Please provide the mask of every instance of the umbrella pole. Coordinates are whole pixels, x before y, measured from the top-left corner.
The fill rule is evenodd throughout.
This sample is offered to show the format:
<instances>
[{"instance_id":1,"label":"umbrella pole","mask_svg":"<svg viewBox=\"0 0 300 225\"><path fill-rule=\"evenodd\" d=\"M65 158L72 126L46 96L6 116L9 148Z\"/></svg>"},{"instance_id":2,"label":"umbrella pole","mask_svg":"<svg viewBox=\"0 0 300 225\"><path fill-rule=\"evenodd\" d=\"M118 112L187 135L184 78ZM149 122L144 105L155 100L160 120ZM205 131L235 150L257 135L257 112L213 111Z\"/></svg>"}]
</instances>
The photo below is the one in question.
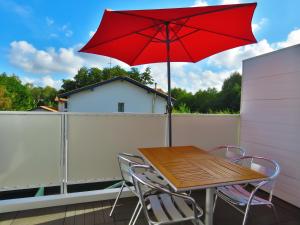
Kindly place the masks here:
<instances>
[{"instance_id":1,"label":"umbrella pole","mask_svg":"<svg viewBox=\"0 0 300 225\"><path fill-rule=\"evenodd\" d=\"M168 120L168 135L169 147L173 146L172 145L172 111L171 92L171 84L170 59L170 47L169 28L169 22L166 22L166 39L167 57L167 70L168 88L168 97L167 102Z\"/></svg>"}]
</instances>

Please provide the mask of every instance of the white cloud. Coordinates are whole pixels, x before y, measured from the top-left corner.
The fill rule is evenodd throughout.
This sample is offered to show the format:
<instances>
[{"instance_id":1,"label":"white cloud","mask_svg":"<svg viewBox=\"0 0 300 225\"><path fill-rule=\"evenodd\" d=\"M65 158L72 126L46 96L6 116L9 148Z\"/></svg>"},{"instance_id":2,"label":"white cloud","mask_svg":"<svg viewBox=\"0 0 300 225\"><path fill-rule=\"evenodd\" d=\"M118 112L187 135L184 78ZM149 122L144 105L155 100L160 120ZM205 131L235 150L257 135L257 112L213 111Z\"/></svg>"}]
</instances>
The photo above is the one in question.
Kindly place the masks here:
<instances>
[{"instance_id":1,"label":"white cloud","mask_svg":"<svg viewBox=\"0 0 300 225\"><path fill-rule=\"evenodd\" d=\"M229 4L238 4L242 2L239 0L221 0L220 3L220 4L224 5Z\"/></svg>"},{"instance_id":2,"label":"white cloud","mask_svg":"<svg viewBox=\"0 0 300 225\"><path fill-rule=\"evenodd\" d=\"M249 45L242 47L240 47L229 50L223 52L210 57L209 57L207 61L208 65L215 66L219 68L230 69L234 69L239 70L241 67L242 60L259 55L270 52L274 50L268 42L268 41L264 39L255 44Z\"/></svg>"},{"instance_id":3,"label":"white cloud","mask_svg":"<svg viewBox=\"0 0 300 225\"><path fill-rule=\"evenodd\" d=\"M263 26L265 26L267 24L268 20L267 18L263 18L256 23L252 23L252 28L253 32L257 32L261 30Z\"/></svg>"},{"instance_id":4,"label":"white cloud","mask_svg":"<svg viewBox=\"0 0 300 225\"><path fill-rule=\"evenodd\" d=\"M26 84L27 83L33 84L35 86L44 87L48 86L53 87L57 89L61 89L60 88L62 84L62 81L60 80L56 80L54 79L49 75L38 78L33 78L25 76L26 77L21 77L21 79L22 83Z\"/></svg>"},{"instance_id":5,"label":"white cloud","mask_svg":"<svg viewBox=\"0 0 300 225\"><path fill-rule=\"evenodd\" d=\"M98 68L108 67L108 64L110 61L108 57L92 55L91 54L79 53L78 51L82 45L78 45L70 48L61 48L57 49L53 48L49 48L45 50L41 50L36 48L31 44L25 41L15 41L10 44L9 58L11 64L28 72L36 74L43 74L47 75L56 74L65 74L69 77L73 77L81 66L94 67L100 67ZM128 69L130 67L128 65L115 59L112 59L112 66L119 65L123 67Z\"/></svg>"},{"instance_id":6,"label":"white cloud","mask_svg":"<svg viewBox=\"0 0 300 225\"><path fill-rule=\"evenodd\" d=\"M52 18L46 17L46 23L49 27L50 26L54 24L54 20Z\"/></svg>"},{"instance_id":7,"label":"white cloud","mask_svg":"<svg viewBox=\"0 0 300 225\"><path fill-rule=\"evenodd\" d=\"M282 48L291 46L296 44L300 44L300 29L296 29L289 33L289 34L287 38L287 40L284 40L286 41L276 43L275 46L277 48Z\"/></svg>"},{"instance_id":8,"label":"white cloud","mask_svg":"<svg viewBox=\"0 0 300 225\"><path fill-rule=\"evenodd\" d=\"M192 5L193 7L202 6L208 6L208 5L207 1L203 0L195 0L194 4Z\"/></svg>"},{"instance_id":9,"label":"white cloud","mask_svg":"<svg viewBox=\"0 0 300 225\"><path fill-rule=\"evenodd\" d=\"M69 26L65 24L65 26L64 24L61 28L62 33L63 32L66 37L71 37L73 35L73 31L69 28Z\"/></svg>"},{"instance_id":10,"label":"white cloud","mask_svg":"<svg viewBox=\"0 0 300 225\"><path fill-rule=\"evenodd\" d=\"M7 11L12 12L18 15L18 16L25 17L29 17L31 15L32 11L32 9L30 7L23 4L20 4L12 0L0 0L0 8L2 8L6 10Z\"/></svg>"},{"instance_id":11,"label":"white cloud","mask_svg":"<svg viewBox=\"0 0 300 225\"><path fill-rule=\"evenodd\" d=\"M74 49L70 48L61 48L58 50L53 49L55 48L50 48L46 50L39 50L29 43L25 41L15 41L10 44L10 54L9 56L11 64L24 70L27 72L44 74L57 73L75 74L78 68L78 65L83 65L83 59L75 54Z\"/></svg>"}]
</instances>

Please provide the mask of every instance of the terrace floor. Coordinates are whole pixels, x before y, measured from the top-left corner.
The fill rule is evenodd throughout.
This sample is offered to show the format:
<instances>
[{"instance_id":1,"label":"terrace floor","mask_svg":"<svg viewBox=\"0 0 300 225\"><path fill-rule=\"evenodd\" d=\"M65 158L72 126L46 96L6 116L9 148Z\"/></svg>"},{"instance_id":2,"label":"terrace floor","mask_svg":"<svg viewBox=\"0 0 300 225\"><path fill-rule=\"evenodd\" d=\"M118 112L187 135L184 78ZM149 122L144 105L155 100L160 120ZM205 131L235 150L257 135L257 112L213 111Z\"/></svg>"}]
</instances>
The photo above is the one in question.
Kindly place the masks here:
<instances>
[{"instance_id":1,"label":"terrace floor","mask_svg":"<svg viewBox=\"0 0 300 225\"><path fill-rule=\"evenodd\" d=\"M47 208L31 210L0 214L0 225L83 225L124 225L128 224L129 220L138 199L131 197L133 198L124 198L120 200L120 203L115 212L113 218L109 217L109 212L112 206L113 200L94 202ZM217 204L214 220L214 225L240 225L242 222L242 215L234 209L223 203L220 199ZM274 198L274 202L277 208L280 220L280 225L300 225L300 209L278 199ZM276 223L272 210L264 206L258 206L251 209L247 225L275 225ZM202 191L198 191L191 194L199 201L199 205L204 208L205 193ZM143 216L141 216L135 225L145 225L147 224ZM192 223L183 223L187 225Z\"/></svg>"}]
</instances>

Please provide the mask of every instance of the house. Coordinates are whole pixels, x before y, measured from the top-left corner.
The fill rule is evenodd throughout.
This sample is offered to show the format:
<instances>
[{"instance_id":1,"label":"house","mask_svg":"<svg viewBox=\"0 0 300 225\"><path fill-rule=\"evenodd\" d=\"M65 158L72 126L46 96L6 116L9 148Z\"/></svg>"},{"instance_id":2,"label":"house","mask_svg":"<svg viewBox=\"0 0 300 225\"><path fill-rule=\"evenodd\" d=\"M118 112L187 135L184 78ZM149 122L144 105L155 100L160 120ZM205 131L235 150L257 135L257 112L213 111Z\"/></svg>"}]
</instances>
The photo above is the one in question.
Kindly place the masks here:
<instances>
[{"instance_id":1,"label":"house","mask_svg":"<svg viewBox=\"0 0 300 225\"><path fill-rule=\"evenodd\" d=\"M80 88L58 95L59 109L61 111L76 112L100 112L104 113L117 112L152 113L165 113L167 104L167 95L160 90L151 88L132 79L127 77L118 77L101 82L100 82Z\"/></svg>"}]
</instances>

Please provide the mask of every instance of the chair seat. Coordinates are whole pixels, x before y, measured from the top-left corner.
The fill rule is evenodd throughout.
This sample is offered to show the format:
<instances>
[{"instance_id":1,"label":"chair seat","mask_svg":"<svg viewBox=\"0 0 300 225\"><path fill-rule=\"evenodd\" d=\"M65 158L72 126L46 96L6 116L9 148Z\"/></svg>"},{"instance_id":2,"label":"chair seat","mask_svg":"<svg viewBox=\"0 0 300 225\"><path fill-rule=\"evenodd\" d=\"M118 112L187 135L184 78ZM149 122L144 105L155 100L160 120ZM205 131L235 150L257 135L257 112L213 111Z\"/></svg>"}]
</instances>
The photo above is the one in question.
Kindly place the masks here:
<instances>
[{"instance_id":1,"label":"chair seat","mask_svg":"<svg viewBox=\"0 0 300 225\"><path fill-rule=\"evenodd\" d=\"M247 205L250 196L250 192L249 192L240 185L233 185L231 186L227 186L221 187L217 189L217 195L225 200L226 200L232 203L233 204L243 206ZM264 205L273 204L267 200L264 199L257 196L254 196L251 202L251 205Z\"/></svg>"},{"instance_id":2,"label":"chair seat","mask_svg":"<svg viewBox=\"0 0 300 225\"><path fill-rule=\"evenodd\" d=\"M194 219L195 217L194 212L190 205L182 198L181 198L164 193L165 194L151 195L147 197L146 197L145 201L147 204L147 212L149 216L150 219L155 223L162 223L177 222ZM199 212L198 218L199 217L203 214L203 212Z\"/></svg>"}]
</instances>

